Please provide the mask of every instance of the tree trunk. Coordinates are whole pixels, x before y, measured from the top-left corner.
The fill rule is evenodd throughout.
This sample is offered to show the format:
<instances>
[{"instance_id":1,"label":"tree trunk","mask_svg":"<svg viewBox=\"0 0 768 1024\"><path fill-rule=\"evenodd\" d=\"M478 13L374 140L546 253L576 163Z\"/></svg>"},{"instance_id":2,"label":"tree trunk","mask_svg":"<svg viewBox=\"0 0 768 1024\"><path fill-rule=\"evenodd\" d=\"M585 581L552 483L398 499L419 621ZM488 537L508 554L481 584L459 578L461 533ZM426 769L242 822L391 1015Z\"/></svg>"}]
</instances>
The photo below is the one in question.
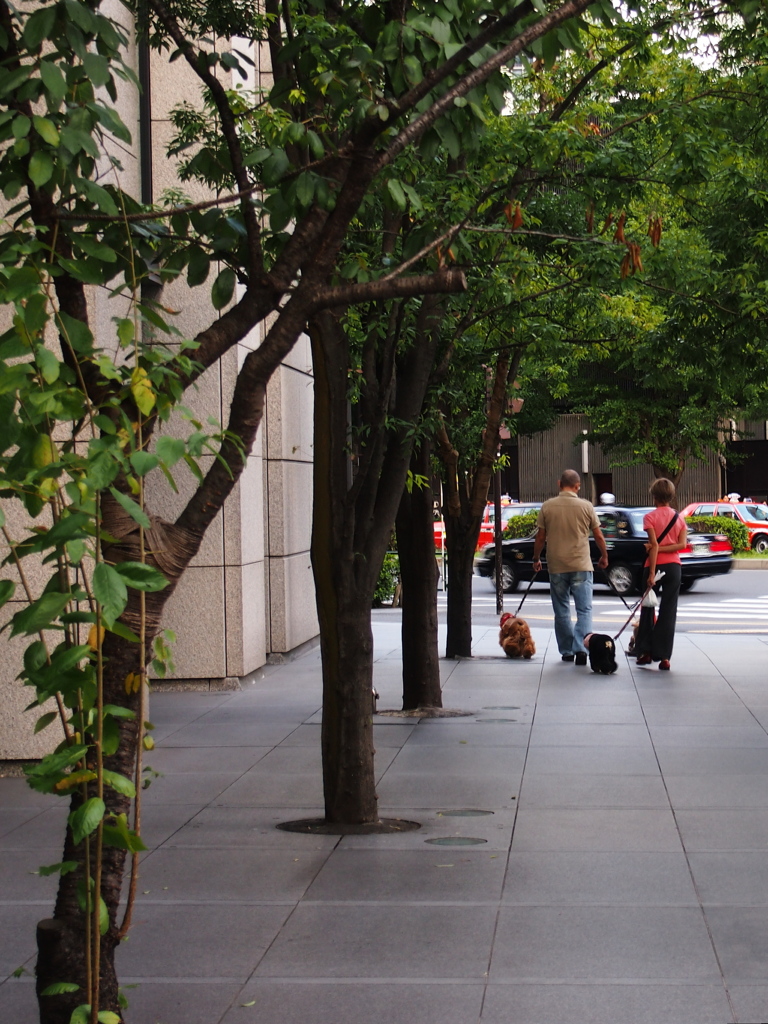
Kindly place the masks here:
<instances>
[{"instance_id":1,"label":"tree trunk","mask_svg":"<svg viewBox=\"0 0 768 1024\"><path fill-rule=\"evenodd\" d=\"M430 446L426 439L411 460L412 474L425 478L427 482L422 488L414 484L410 492L404 491L396 521L401 583L403 686L403 710L409 710L421 707L442 707L437 636L437 589L438 573L435 555L433 520L433 493L430 483Z\"/></svg>"},{"instance_id":2,"label":"tree trunk","mask_svg":"<svg viewBox=\"0 0 768 1024\"><path fill-rule=\"evenodd\" d=\"M380 558L374 572L360 552L355 550L355 508L348 495L350 478L347 403L337 399L345 394L348 361L343 334L329 314L312 323L311 331L315 380L315 440L313 518L311 554L320 627L323 687L322 747L325 817L329 823L362 824L379 820L375 788L372 722L373 648L370 615L375 585L387 546L388 534L383 539Z\"/></svg>"},{"instance_id":3,"label":"tree trunk","mask_svg":"<svg viewBox=\"0 0 768 1024\"><path fill-rule=\"evenodd\" d=\"M133 781L141 729L141 693L126 694L125 681L129 672L142 675L151 657L152 642L160 630L164 607L198 549L206 530L239 477L261 419L261 406L253 390L244 410L233 402L230 426L239 416L248 423L240 431L243 447L237 449L231 441L225 442L228 470L210 472L175 525L150 515L151 527L144 533L148 563L159 570L170 583L163 591L144 593L144 653L137 644L107 631L103 641L103 703L132 711L135 718L119 718L119 740L115 752L103 758L103 767ZM87 871L85 843L74 844L71 830L67 829L62 860L76 863L76 869L60 876L53 918L39 922L37 933L38 947L36 979L41 1024L69 1024L73 1009L90 1001L87 984L87 958L85 916L79 901L87 877L95 878L93 862ZM100 943L99 984L99 1009L119 1012L118 983L114 965L114 951L120 939L118 916L126 851L112 846L103 846L100 893L107 910L109 926ZM138 525L111 495L104 493L101 500L102 527L109 540L102 544L102 557L106 562L137 561L143 557ZM137 635L141 635L142 603L139 591L130 588L128 603L119 620ZM102 792L107 815L129 814L131 800L107 785ZM57 982L72 982L81 986L77 992L42 997L44 989ZM73 792L70 809L75 811L82 801L82 793ZM94 768L95 749L91 748L88 767ZM90 783L88 796L97 796L96 788Z\"/></svg>"},{"instance_id":4,"label":"tree trunk","mask_svg":"<svg viewBox=\"0 0 768 1024\"><path fill-rule=\"evenodd\" d=\"M465 512L461 517L445 516L447 559L447 625L446 658L465 657L472 657L472 626L471 622L472 584L474 557L481 524L481 518Z\"/></svg>"},{"instance_id":5,"label":"tree trunk","mask_svg":"<svg viewBox=\"0 0 768 1024\"><path fill-rule=\"evenodd\" d=\"M78 1006L89 1001L86 982L85 914L80 908L78 888L82 889L86 877L84 843L74 844L71 832L67 827L62 861L72 861L78 865L77 869L61 877L53 917L39 922L37 932L38 953L36 979L41 1024L69 1024L72 1012ZM104 758L104 768L132 779L134 774L137 742L140 726L140 694L126 695L124 681L128 673L141 671L141 656L139 646L108 632L103 643L104 667L104 703L119 705L134 711L136 719L120 721L120 742L115 754ZM114 965L114 951L119 941L118 913L126 851L104 845L101 875L101 894L109 914L109 929L101 938L99 1002L100 1009L118 1011L118 982ZM159 630L160 615L168 597L167 591L147 595L147 636L152 639ZM129 814L131 800L105 786L104 799L109 814ZM40 994L51 984L62 981L73 982L81 986L78 992L45 997ZM71 810L75 811L83 799L78 792L71 799ZM128 618L139 602L135 590L127 613ZM92 863L89 875L95 875Z\"/></svg>"},{"instance_id":6,"label":"tree trunk","mask_svg":"<svg viewBox=\"0 0 768 1024\"><path fill-rule=\"evenodd\" d=\"M435 297L423 300L415 327L420 343L412 345L399 357L397 332L389 331L383 340L372 330L364 346L362 361L365 371L357 408L362 430L355 430L348 413L349 342L339 317L326 311L309 320L315 376L314 512L312 535L312 561L320 623L323 666L323 716L322 737L326 820L337 823L362 824L378 820L373 763L372 722L373 656L370 617L374 591L390 539L411 456L415 426L422 408L437 339L438 301Z\"/></svg>"}]
</instances>

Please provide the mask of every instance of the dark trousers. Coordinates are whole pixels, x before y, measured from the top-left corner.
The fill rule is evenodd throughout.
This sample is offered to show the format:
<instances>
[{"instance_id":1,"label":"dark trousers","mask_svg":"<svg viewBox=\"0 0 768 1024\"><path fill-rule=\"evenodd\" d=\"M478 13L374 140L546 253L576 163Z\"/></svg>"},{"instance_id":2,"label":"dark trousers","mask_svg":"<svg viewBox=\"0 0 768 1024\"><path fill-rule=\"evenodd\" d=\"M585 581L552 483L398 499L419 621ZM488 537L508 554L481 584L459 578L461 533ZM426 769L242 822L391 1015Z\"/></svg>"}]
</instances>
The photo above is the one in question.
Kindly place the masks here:
<instances>
[{"instance_id":1,"label":"dark trousers","mask_svg":"<svg viewBox=\"0 0 768 1024\"><path fill-rule=\"evenodd\" d=\"M668 563L657 567L657 574L664 572L664 578L653 587L660 598L658 610L642 607L636 643L636 651L638 655L650 654L653 661L670 660L673 649L678 597L680 591L681 573L681 565L677 563ZM643 593L647 585L649 571L646 567L643 572ZM654 611L656 611L656 620L654 624Z\"/></svg>"}]
</instances>

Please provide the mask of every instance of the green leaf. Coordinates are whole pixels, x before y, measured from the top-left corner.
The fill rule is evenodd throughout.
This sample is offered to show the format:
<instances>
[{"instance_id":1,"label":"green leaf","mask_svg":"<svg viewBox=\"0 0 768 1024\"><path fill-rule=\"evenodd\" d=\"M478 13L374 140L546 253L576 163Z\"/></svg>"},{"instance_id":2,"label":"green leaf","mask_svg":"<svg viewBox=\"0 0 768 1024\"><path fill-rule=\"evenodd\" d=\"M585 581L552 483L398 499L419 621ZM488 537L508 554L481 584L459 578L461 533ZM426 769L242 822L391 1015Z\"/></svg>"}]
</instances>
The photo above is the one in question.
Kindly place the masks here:
<instances>
[{"instance_id":1,"label":"green leaf","mask_svg":"<svg viewBox=\"0 0 768 1024\"><path fill-rule=\"evenodd\" d=\"M233 295L236 282L236 276L234 271L230 268L225 268L217 277L212 287L211 296L212 303L215 309L219 310L225 307L231 300Z\"/></svg>"},{"instance_id":2,"label":"green leaf","mask_svg":"<svg viewBox=\"0 0 768 1024\"><path fill-rule=\"evenodd\" d=\"M56 6L41 7L32 13L27 20L23 32L23 40L25 47L34 52L39 48L41 43L52 35L55 24L57 13Z\"/></svg>"},{"instance_id":3,"label":"green leaf","mask_svg":"<svg viewBox=\"0 0 768 1024\"><path fill-rule=\"evenodd\" d=\"M25 115L21 114L14 118L11 126L13 135L15 139L25 138L28 134L31 128L31 120Z\"/></svg>"},{"instance_id":4,"label":"green leaf","mask_svg":"<svg viewBox=\"0 0 768 1024\"><path fill-rule=\"evenodd\" d=\"M91 797L68 816L74 842L79 843L96 829L104 816L106 808L103 800L97 797Z\"/></svg>"},{"instance_id":5,"label":"green leaf","mask_svg":"<svg viewBox=\"0 0 768 1024\"><path fill-rule=\"evenodd\" d=\"M39 867L37 873L42 877L47 877L60 872L62 876L77 870L79 864L75 861L65 861L51 865Z\"/></svg>"},{"instance_id":6,"label":"green leaf","mask_svg":"<svg viewBox=\"0 0 768 1024\"><path fill-rule=\"evenodd\" d=\"M83 322L74 318L65 312L59 312L56 318L58 327L73 350L82 355L93 353L93 336L87 325Z\"/></svg>"},{"instance_id":7,"label":"green leaf","mask_svg":"<svg viewBox=\"0 0 768 1024\"><path fill-rule=\"evenodd\" d=\"M21 634L30 635L37 633L51 624L65 608L71 598L69 593L61 593L52 592L44 594L36 601L28 607L14 615L12 621L11 637Z\"/></svg>"},{"instance_id":8,"label":"green leaf","mask_svg":"<svg viewBox=\"0 0 768 1024\"><path fill-rule=\"evenodd\" d=\"M90 1024L90 1012L91 1008L89 1004L82 1004L75 1009L72 1013L69 1024Z\"/></svg>"},{"instance_id":9,"label":"green leaf","mask_svg":"<svg viewBox=\"0 0 768 1024\"><path fill-rule=\"evenodd\" d=\"M67 14L71 21L86 33L95 33L97 29L97 25L95 16L89 9L87 5L77 0L65 0L65 5Z\"/></svg>"},{"instance_id":10,"label":"green leaf","mask_svg":"<svg viewBox=\"0 0 768 1024\"><path fill-rule=\"evenodd\" d=\"M189 285L192 287L202 284L207 279L210 267L210 259L206 253L200 248L196 246L190 249L187 277Z\"/></svg>"},{"instance_id":11,"label":"green leaf","mask_svg":"<svg viewBox=\"0 0 768 1024\"><path fill-rule=\"evenodd\" d=\"M42 81L45 88L51 97L53 109L57 109L66 96L67 87L66 80L59 67L50 60L42 60L39 68ZM55 8L46 8L44 9L52 12Z\"/></svg>"},{"instance_id":12,"label":"green leaf","mask_svg":"<svg viewBox=\"0 0 768 1024\"><path fill-rule=\"evenodd\" d=\"M99 207L101 211L111 216L119 216L119 211L117 205L108 191L102 186L86 178L79 178L78 183L88 199Z\"/></svg>"},{"instance_id":13,"label":"green leaf","mask_svg":"<svg viewBox=\"0 0 768 1024\"><path fill-rule=\"evenodd\" d=\"M396 179L388 179L387 184L388 191L399 210L404 211L407 205L407 200L400 181Z\"/></svg>"},{"instance_id":14,"label":"green leaf","mask_svg":"<svg viewBox=\"0 0 768 1024\"><path fill-rule=\"evenodd\" d=\"M132 798L136 795L135 787L133 782L121 774L104 769L102 775L105 783L117 792Z\"/></svg>"},{"instance_id":15,"label":"green leaf","mask_svg":"<svg viewBox=\"0 0 768 1024\"><path fill-rule=\"evenodd\" d=\"M0 583L0 607L7 603L12 597L15 591L16 584L10 580L2 580Z\"/></svg>"},{"instance_id":16,"label":"green leaf","mask_svg":"<svg viewBox=\"0 0 768 1024\"><path fill-rule=\"evenodd\" d=\"M147 515L139 505L128 496L123 494L113 487L109 488L111 494L133 520L146 529L150 528L151 524Z\"/></svg>"},{"instance_id":17,"label":"green leaf","mask_svg":"<svg viewBox=\"0 0 768 1024\"><path fill-rule=\"evenodd\" d=\"M52 384L59 378L61 367L59 360L52 352L41 345L35 347L35 359L41 374L46 383Z\"/></svg>"},{"instance_id":18,"label":"green leaf","mask_svg":"<svg viewBox=\"0 0 768 1024\"><path fill-rule=\"evenodd\" d=\"M54 983L46 987L40 994L42 996L50 996L71 993L79 991L80 986L74 983L66 982L60 982L58 983Z\"/></svg>"},{"instance_id":19,"label":"green leaf","mask_svg":"<svg viewBox=\"0 0 768 1024\"><path fill-rule=\"evenodd\" d=\"M314 195L314 179L312 175L307 172L303 172L299 177L296 184L296 194L299 201L303 207L308 207L312 202Z\"/></svg>"},{"instance_id":20,"label":"green leaf","mask_svg":"<svg viewBox=\"0 0 768 1024\"><path fill-rule=\"evenodd\" d=\"M139 636L131 630L124 623L116 622L107 627L109 631L131 642L140 643L141 641Z\"/></svg>"},{"instance_id":21,"label":"green leaf","mask_svg":"<svg viewBox=\"0 0 768 1024\"><path fill-rule=\"evenodd\" d=\"M94 597L101 603L105 624L112 625L126 607L128 597L126 585L116 569L104 562L99 562L95 567L92 578L92 586Z\"/></svg>"},{"instance_id":22,"label":"green leaf","mask_svg":"<svg viewBox=\"0 0 768 1024\"><path fill-rule=\"evenodd\" d=\"M186 446L183 440L165 435L161 435L157 440L155 448L157 455L168 468L174 465L184 456L186 450Z\"/></svg>"},{"instance_id":23,"label":"green leaf","mask_svg":"<svg viewBox=\"0 0 768 1024\"><path fill-rule=\"evenodd\" d=\"M34 727L34 734L37 734L43 730L59 717L57 712L49 712L39 718Z\"/></svg>"},{"instance_id":24,"label":"green leaf","mask_svg":"<svg viewBox=\"0 0 768 1024\"><path fill-rule=\"evenodd\" d=\"M50 180L53 174L54 166L52 157L48 152L42 151L36 151L30 159L28 171L30 178L35 186L40 187Z\"/></svg>"},{"instance_id":25,"label":"green leaf","mask_svg":"<svg viewBox=\"0 0 768 1024\"><path fill-rule=\"evenodd\" d=\"M114 824L105 822L103 834L105 844L133 852L140 852L147 849L139 835L128 827L126 815L121 814L114 817Z\"/></svg>"},{"instance_id":26,"label":"green leaf","mask_svg":"<svg viewBox=\"0 0 768 1024\"><path fill-rule=\"evenodd\" d=\"M119 1015L112 1011L104 1010L106 1011L99 1011L97 1015L97 1021L101 1024L121 1024L121 1019Z\"/></svg>"},{"instance_id":27,"label":"green leaf","mask_svg":"<svg viewBox=\"0 0 768 1024\"><path fill-rule=\"evenodd\" d=\"M129 318L121 318L117 320L117 335L121 347L127 347L133 343L135 336L134 321Z\"/></svg>"},{"instance_id":28,"label":"green leaf","mask_svg":"<svg viewBox=\"0 0 768 1024\"><path fill-rule=\"evenodd\" d=\"M100 87L106 86L111 77L109 62L106 57L96 53L88 52L85 56L83 63L87 76L95 86Z\"/></svg>"},{"instance_id":29,"label":"green leaf","mask_svg":"<svg viewBox=\"0 0 768 1024\"><path fill-rule=\"evenodd\" d=\"M431 34L434 39L443 46L450 41L451 35L450 25L445 23L440 18L434 17L431 22Z\"/></svg>"},{"instance_id":30,"label":"green leaf","mask_svg":"<svg viewBox=\"0 0 768 1024\"><path fill-rule=\"evenodd\" d=\"M33 119L34 126L37 132L43 140L53 147L58 147L60 142L59 133L54 123L47 118L41 116L35 115Z\"/></svg>"},{"instance_id":31,"label":"green leaf","mask_svg":"<svg viewBox=\"0 0 768 1024\"><path fill-rule=\"evenodd\" d=\"M131 453L130 458L131 464L138 477L143 477L160 463L157 456L151 453L142 450Z\"/></svg>"},{"instance_id":32,"label":"green leaf","mask_svg":"<svg viewBox=\"0 0 768 1024\"><path fill-rule=\"evenodd\" d=\"M118 722L113 717L104 717L102 725L102 739L103 751L106 756L110 756L116 752L119 746L120 740L120 730Z\"/></svg>"},{"instance_id":33,"label":"green leaf","mask_svg":"<svg viewBox=\"0 0 768 1024\"><path fill-rule=\"evenodd\" d=\"M169 582L165 576L155 567L139 562L122 562L116 564L115 568L127 585L139 590L150 592L157 592L166 588Z\"/></svg>"},{"instance_id":34,"label":"green leaf","mask_svg":"<svg viewBox=\"0 0 768 1024\"><path fill-rule=\"evenodd\" d=\"M264 163L262 173L264 184L271 187L277 184L288 171L290 168L290 162L288 157L283 150L274 150Z\"/></svg>"}]
</instances>

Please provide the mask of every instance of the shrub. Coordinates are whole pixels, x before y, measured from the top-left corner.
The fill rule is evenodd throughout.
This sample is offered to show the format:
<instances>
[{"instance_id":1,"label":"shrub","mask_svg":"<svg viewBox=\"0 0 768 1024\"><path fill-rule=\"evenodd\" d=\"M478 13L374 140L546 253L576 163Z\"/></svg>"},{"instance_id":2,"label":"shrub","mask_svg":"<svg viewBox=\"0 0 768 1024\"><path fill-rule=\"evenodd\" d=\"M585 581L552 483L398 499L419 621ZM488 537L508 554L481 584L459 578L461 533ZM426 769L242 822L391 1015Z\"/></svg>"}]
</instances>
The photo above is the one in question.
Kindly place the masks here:
<instances>
[{"instance_id":1,"label":"shrub","mask_svg":"<svg viewBox=\"0 0 768 1024\"><path fill-rule=\"evenodd\" d=\"M744 524L728 517L718 516L692 516L686 518L686 523L693 532L702 533L719 533L727 536L735 553L748 550L750 546L748 530Z\"/></svg>"},{"instance_id":2,"label":"shrub","mask_svg":"<svg viewBox=\"0 0 768 1024\"><path fill-rule=\"evenodd\" d=\"M535 530L538 516L538 511L534 510L523 514L514 516L509 519L502 535L504 539L526 537L530 536Z\"/></svg>"},{"instance_id":3,"label":"shrub","mask_svg":"<svg viewBox=\"0 0 768 1024\"><path fill-rule=\"evenodd\" d=\"M395 552L388 552L385 557L373 597L373 607L380 607L385 603L391 602L397 585L399 581L399 555Z\"/></svg>"}]
</instances>

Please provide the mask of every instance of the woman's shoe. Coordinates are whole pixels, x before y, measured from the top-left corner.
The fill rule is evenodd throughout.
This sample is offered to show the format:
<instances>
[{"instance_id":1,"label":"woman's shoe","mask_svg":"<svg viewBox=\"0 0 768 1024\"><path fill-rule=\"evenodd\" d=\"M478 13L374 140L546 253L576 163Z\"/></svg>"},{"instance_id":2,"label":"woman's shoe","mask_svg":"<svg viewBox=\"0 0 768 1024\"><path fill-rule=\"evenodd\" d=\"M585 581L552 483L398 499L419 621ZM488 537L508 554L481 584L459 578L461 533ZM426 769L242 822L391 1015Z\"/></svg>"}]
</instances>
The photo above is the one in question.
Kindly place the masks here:
<instances>
[{"instance_id":1,"label":"woman's shoe","mask_svg":"<svg viewBox=\"0 0 768 1024\"><path fill-rule=\"evenodd\" d=\"M660 661L659 665L659 669L667 671L670 670L670 661L667 659L665 659Z\"/></svg>"},{"instance_id":2,"label":"woman's shoe","mask_svg":"<svg viewBox=\"0 0 768 1024\"><path fill-rule=\"evenodd\" d=\"M642 654L637 657L637 665L648 665L652 663L652 657L648 654ZM667 665L668 668L668 662Z\"/></svg>"}]
</instances>

